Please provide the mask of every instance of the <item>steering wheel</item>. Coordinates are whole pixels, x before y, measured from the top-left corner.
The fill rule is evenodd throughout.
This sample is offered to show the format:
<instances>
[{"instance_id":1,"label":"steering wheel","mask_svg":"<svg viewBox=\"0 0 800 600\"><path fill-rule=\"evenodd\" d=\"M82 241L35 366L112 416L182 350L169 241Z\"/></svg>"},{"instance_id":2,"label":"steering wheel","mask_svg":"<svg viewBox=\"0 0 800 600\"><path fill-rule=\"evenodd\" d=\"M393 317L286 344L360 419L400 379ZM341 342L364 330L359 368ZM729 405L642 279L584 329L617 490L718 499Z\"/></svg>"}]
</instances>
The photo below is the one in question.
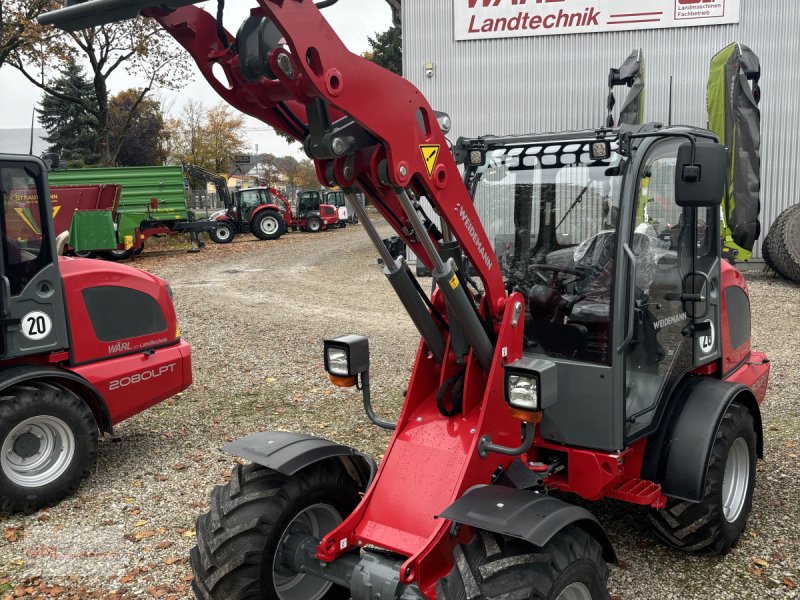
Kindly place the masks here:
<instances>
[{"instance_id":1,"label":"steering wheel","mask_svg":"<svg viewBox=\"0 0 800 600\"><path fill-rule=\"evenodd\" d=\"M550 264L530 264L528 268L534 270L536 275L541 279L543 283L556 289L557 280L560 273L564 273L575 276L568 281L561 282L563 286L569 285L583 278L586 273L576 268L569 267ZM552 272L554 277L549 279L541 271Z\"/></svg>"}]
</instances>

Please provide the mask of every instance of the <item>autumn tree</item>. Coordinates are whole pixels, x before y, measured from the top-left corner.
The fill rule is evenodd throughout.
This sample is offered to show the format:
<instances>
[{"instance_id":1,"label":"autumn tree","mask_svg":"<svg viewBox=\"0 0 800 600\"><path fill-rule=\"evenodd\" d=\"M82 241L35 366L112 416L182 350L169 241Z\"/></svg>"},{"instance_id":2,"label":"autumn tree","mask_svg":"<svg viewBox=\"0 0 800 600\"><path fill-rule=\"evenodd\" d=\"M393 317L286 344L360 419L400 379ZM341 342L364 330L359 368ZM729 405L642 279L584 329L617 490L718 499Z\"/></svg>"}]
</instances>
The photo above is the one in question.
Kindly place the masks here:
<instances>
[{"instance_id":1,"label":"autumn tree","mask_svg":"<svg viewBox=\"0 0 800 600\"><path fill-rule=\"evenodd\" d=\"M113 96L109 102L109 144L116 149L116 164L120 166L145 166L162 164L166 160L161 142L164 125L160 104L157 100L145 98L136 105L141 93L140 89L128 89Z\"/></svg>"},{"instance_id":2,"label":"autumn tree","mask_svg":"<svg viewBox=\"0 0 800 600\"><path fill-rule=\"evenodd\" d=\"M402 76L402 31L399 24L395 24L391 28L384 32L377 34L375 38L368 38L370 48L371 60L384 68L397 74Z\"/></svg>"},{"instance_id":3,"label":"autumn tree","mask_svg":"<svg viewBox=\"0 0 800 600\"><path fill-rule=\"evenodd\" d=\"M95 116L81 104L65 101L63 95L79 98L89 106L95 106L94 89L80 67L74 63L67 63L61 70L61 75L53 81L52 86L60 95L45 94L38 108L39 122L47 132L46 140L51 144L49 151L57 153L66 161L76 166L93 165L99 161Z\"/></svg>"},{"instance_id":4,"label":"autumn tree","mask_svg":"<svg viewBox=\"0 0 800 600\"><path fill-rule=\"evenodd\" d=\"M167 134L170 140L171 151L169 161L194 164L215 172L229 172L232 166L231 162L233 154L243 154L246 147L244 124L244 116L236 113L227 105L220 104L207 111L199 101L190 100L185 105L179 118L167 122Z\"/></svg>"},{"instance_id":5,"label":"autumn tree","mask_svg":"<svg viewBox=\"0 0 800 600\"><path fill-rule=\"evenodd\" d=\"M14 1L0 0L0 68L12 54L29 41L29 31L40 13L59 7L59 3L52 0L20 0Z\"/></svg>"},{"instance_id":6,"label":"autumn tree","mask_svg":"<svg viewBox=\"0 0 800 600\"><path fill-rule=\"evenodd\" d=\"M109 137L110 95L108 79L121 70L145 83L130 106L131 114L154 88L178 89L189 79L188 57L172 40L154 20L141 17L135 19L73 32L64 32L39 25L34 21L27 24L22 41L8 54L7 63L22 73L27 80L49 94L80 106L95 117L100 144L99 148L102 164L113 165L121 148L121 144L112 145ZM96 100L95 106L83 98L61 92L53 86L58 70L65 60L87 65ZM8 5L19 11L31 0L11 0ZM131 125L132 119L125 119L120 141Z\"/></svg>"}]
</instances>

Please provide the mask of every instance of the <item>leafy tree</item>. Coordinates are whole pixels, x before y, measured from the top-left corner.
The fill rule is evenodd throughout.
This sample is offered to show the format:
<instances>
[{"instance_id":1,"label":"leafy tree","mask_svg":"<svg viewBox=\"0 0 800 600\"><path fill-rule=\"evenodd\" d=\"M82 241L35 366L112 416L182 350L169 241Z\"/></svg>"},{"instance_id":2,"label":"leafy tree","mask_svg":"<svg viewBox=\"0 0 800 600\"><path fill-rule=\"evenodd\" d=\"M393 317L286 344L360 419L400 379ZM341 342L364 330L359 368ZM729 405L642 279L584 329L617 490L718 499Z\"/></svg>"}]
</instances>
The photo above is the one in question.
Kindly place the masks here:
<instances>
[{"instance_id":1,"label":"leafy tree","mask_svg":"<svg viewBox=\"0 0 800 600\"><path fill-rule=\"evenodd\" d=\"M35 21L39 14L49 9L58 8L58 3L51 0L0 0L0 68L17 49L26 44L30 27Z\"/></svg>"},{"instance_id":2,"label":"leafy tree","mask_svg":"<svg viewBox=\"0 0 800 600\"><path fill-rule=\"evenodd\" d=\"M130 107L131 112L135 111L150 91L156 87L179 89L189 78L188 58L155 21L141 17L136 19L73 32L64 32L39 25L34 21L27 23L22 42L9 53L7 63L18 70L32 83L49 94L78 105L95 117L102 165L114 164L132 119L128 119L115 146L110 143L109 116L110 93L108 86L108 79L121 69L147 82ZM64 93L54 87L53 75L65 59L88 64L96 102L91 104L84 98ZM11 0L7 3L18 10L31 0Z\"/></svg>"},{"instance_id":3,"label":"leafy tree","mask_svg":"<svg viewBox=\"0 0 800 600\"><path fill-rule=\"evenodd\" d=\"M232 155L241 154L247 145L245 131L245 117L240 113L234 113L230 106L225 103L221 103L207 111L206 121L202 131L203 135L202 143L206 146L208 155L213 162L213 171L218 172L228 172L232 167Z\"/></svg>"},{"instance_id":4,"label":"leafy tree","mask_svg":"<svg viewBox=\"0 0 800 600\"><path fill-rule=\"evenodd\" d=\"M207 111L200 102L191 100L186 103L180 117L168 122L166 129L170 147L169 161L191 163L215 172L229 172L232 166L231 159L234 154L241 154L246 146L244 127L244 117L240 114L235 114L228 105L220 104Z\"/></svg>"},{"instance_id":5,"label":"leafy tree","mask_svg":"<svg viewBox=\"0 0 800 600\"><path fill-rule=\"evenodd\" d=\"M370 48L371 60L381 66L399 75L402 75L402 31L399 24L395 24L385 32L377 34L375 38L368 38Z\"/></svg>"},{"instance_id":6,"label":"leafy tree","mask_svg":"<svg viewBox=\"0 0 800 600\"><path fill-rule=\"evenodd\" d=\"M46 140L51 144L49 151L59 153L64 160L80 165L86 164L91 165L99 162L98 141L95 116L83 105L92 106L96 104L93 87L79 66L74 63L69 63L61 69L61 76L53 81L52 85L59 95L45 94L38 109L39 121L48 133ZM82 99L82 104L63 100L64 96L68 96Z\"/></svg>"},{"instance_id":7,"label":"leafy tree","mask_svg":"<svg viewBox=\"0 0 800 600\"><path fill-rule=\"evenodd\" d=\"M164 123L162 116L160 103L156 100L145 98L135 106L142 90L128 89L113 96L109 102L109 141L112 147L118 148L116 164L120 166L145 166L161 164L165 161L161 140Z\"/></svg>"}]
</instances>

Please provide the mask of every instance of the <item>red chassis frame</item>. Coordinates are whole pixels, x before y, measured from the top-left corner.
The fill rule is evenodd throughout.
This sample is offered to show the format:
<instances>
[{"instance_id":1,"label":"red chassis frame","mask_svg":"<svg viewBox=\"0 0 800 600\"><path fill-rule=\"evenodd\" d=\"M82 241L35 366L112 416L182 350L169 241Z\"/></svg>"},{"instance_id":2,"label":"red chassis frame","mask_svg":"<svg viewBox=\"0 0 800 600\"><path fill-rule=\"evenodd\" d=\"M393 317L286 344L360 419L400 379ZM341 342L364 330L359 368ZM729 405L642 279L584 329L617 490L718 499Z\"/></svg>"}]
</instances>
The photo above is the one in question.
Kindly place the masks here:
<instances>
[{"instance_id":1,"label":"red chassis frame","mask_svg":"<svg viewBox=\"0 0 800 600\"><path fill-rule=\"evenodd\" d=\"M359 151L350 165L347 158L315 161L319 178L324 186L360 187L415 254L433 268L420 240L416 238L396 194L406 188L429 200L481 278L485 292L481 307L482 316L490 318L497 336L496 351L487 373L471 352L467 361L462 415L450 418L440 415L435 399L438 389L457 369L448 338L444 364L436 364L424 343L420 344L404 407L376 478L357 509L319 544L318 559L328 562L357 547L371 544L407 556L400 573L403 584L417 583L424 594L433 599L436 582L451 569L453 547L472 533L464 527L458 537L450 536L450 521L434 518L474 485L488 483L498 466L508 467L514 458L492 454L490 460L479 458L478 443L482 435L490 434L494 443L515 447L520 443L520 423L505 406L503 388L504 365L522 357L522 328L513 326L514 311L505 307L525 306L521 294L507 295L496 258L433 111L424 97L411 83L348 51L311 0L259 0L251 14L267 16L281 30L290 51L278 46L266 59L275 78L249 82L240 75L238 59L218 36L216 19L198 7L186 6L167 13L155 8L144 12L154 18L188 50L213 88L233 107L301 140L300 130L285 110L290 110L306 125L309 119L304 106L318 98L327 103L332 120L349 115L378 140L378 144ZM646 441L641 441L618 455L557 446L568 455L570 467L568 476L551 476L550 486L592 499L608 497L660 507L666 502L657 484L639 480ZM753 387L760 403L763 399L769 367L744 364L728 378ZM530 457L550 445L538 436ZM390 185L383 184L379 171L385 158ZM425 150L438 147L438 155L430 166ZM220 65L227 81L218 81L211 68ZM726 271L725 282L744 287L730 272ZM443 310L443 296L437 290L432 301Z\"/></svg>"}]
</instances>

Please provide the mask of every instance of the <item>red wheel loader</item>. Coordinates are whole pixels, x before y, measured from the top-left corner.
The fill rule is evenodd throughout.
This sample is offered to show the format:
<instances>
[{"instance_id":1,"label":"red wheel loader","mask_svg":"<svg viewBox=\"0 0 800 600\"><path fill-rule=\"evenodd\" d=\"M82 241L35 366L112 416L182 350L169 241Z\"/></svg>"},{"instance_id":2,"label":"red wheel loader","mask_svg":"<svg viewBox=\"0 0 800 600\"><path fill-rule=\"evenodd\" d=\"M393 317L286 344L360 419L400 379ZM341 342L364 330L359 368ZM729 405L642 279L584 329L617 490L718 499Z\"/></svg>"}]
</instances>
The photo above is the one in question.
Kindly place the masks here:
<instances>
[{"instance_id":1,"label":"red wheel loader","mask_svg":"<svg viewBox=\"0 0 800 600\"><path fill-rule=\"evenodd\" d=\"M756 462L763 448L759 407L766 393L770 362L750 347L749 299L743 276L720 260L719 207L725 180L725 151L711 132L683 127L629 126L546 136L465 140L457 156L466 168L463 181L445 136L450 118L434 111L413 84L348 51L311 0L259 0L234 37L212 15L186 2L93 0L54 12L40 20L71 30L142 14L155 19L189 51L215 90L233 106L303 141L324 187L338 186L352 197L360 190L432 273L437 287L429 298L402 259L391 257L365 214L357 214L385 263L385 274L422 336L402 411L395 422L377 416L371 405L368 340L353 334L324 342L324 365L334 384L360 388L369 420L394 432L380 466L357 450L313 436L271 431L251 435L227 445L225 451L252 462L235 467L230 483L214 490L209 511L197 520L197 545L191 552L194 591L199 598L348 599L607 598L607 563L615 561L615 551L597 519L586 509L548 494L553 489L588 500L615 498L649 510L658 536L687 551L725 554L743 532L751 506ZM476 205L507 206L492 223L481 223ZM429 221L423 208L434 209L442 219L441 229ZM673 183L655 194L652 179Z\"/></svg>"},{"instance_id":2,"label":"red wheel loader","mask_svg":"<svg viewBox=\"0 0 800 600\"><path fill-rule=\"evenodd\" d=\"M32 156L0 155L0 234L2 241L0 248L0 380L0 512L29 512L54 503L75 490L93 466L98 444L98 433L112 433L115 424L187 388L191 383L191 347L181 339L169 286L163 280L137 269L114 263L58 256L67 240L67 232L56 232L45 165Z\"/></svg>"}]
</instances>

